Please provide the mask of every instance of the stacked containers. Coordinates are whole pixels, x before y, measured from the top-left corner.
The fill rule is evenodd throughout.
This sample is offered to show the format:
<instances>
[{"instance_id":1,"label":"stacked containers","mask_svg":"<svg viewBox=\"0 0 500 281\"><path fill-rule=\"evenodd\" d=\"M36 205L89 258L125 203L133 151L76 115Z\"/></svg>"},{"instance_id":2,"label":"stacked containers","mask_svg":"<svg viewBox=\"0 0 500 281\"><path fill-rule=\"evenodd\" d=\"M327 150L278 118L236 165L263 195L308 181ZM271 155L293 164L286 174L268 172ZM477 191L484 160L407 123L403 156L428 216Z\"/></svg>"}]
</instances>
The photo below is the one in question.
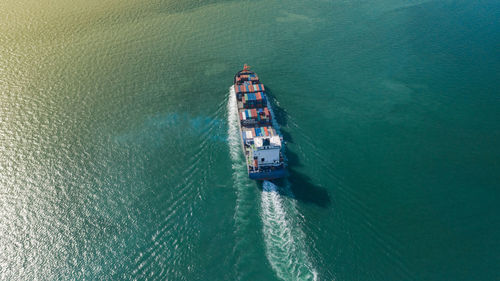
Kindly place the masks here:
<instances>
[{"instance_id":1,"label":"stacked containers","mask_svg":"<svg viewBox=\"0 0 500 281\"><path fill-rule=\"evenodd\" d=\"M240 84L236 85L239 91L242 92L248 93L257 92L261 92L265 91L264 85L262 84L254 84L250 81L246 81L242 84Z\"/></svg>"},{"instance_id":2,"label":"stacked containers","mask_svg":"<svg viewBox=\"0 0 500 281\"><path fill-rule=\"evenodd\" d=\"M258 83L258 79L256 76L252 77L249 77L249 75L241 75L237 77L236 78L236 85L238 89L242 92L252 92L265 91L265 88L263 84ZM254 82L256 82L259 84L254 84Z\"/></svg>"},{"instance_id":3,"label":"stacked containers","mask_svg":"<svg viewBox=\"0 0 500 281\"><path fill-rule=\"evenodd\" d=\"M245 93L242 98L243 104L245 108L262 108L265 106L266 102L265 95L261 92L258 92L254 93Z\"/></svg>"},{"instance_id":4,"label":"stacked containers","mask_svg":"<svg viewBox=\"0 0 500 281\"><path fill-rule=\"evenodd\" d=\"M267 109L267 107L262 107L254 109L251 110L255 110L256 120L264 124L269 122L270 121L270 117L269 112ZM254 118L253 115L252 118Z\"/></svg>"},{"instance_id":5,"label":"stacked containers","mask_svg":"<svg viewBox=\"0 0 500 281\"><path fill-rule=\"evenodd\" d=\"M273 127L268 127L269 130L270 128L271 136L275 136L276 134L276 132Z\"/></svg>"},{"instance_id":6,"label":"stacked containers","mask_svg":"<svg viewBox=\"0 0 500 281\"><path fill-rule=\"evenodd\" d=\"M243 99L243 104L245 108L250 108L254 106L252 98L253 97L249 94L244 94Z\"/></svg>"},{"instance_id":7,"label":"stacked containers","mask_svg":"<svg viewBox=\"0 0 500 281\"><path fill-rule=\"evenodd\" d=\"M258 118L257 114L256 109L252 109L250 110L252 119L257 119Z\"/></svg>"},{"instance_id":8,"label":"stacked containers","mask_svg":"<svg viewBox=\"0 0 500 281\"><path fill-rule=\"evenodd\" d=\"M248 120L254 120L254 121L263 125L269 124L270 120L270 117L269 112L266 107L262 108L249 108L243 109L239 111L239 118L241 122L242 120L242 124L252 124L252 122L245 121Z\"/></svg>"},{"instance_id":9,"label":"stacked containers","mask_svg":"<svg viewBox=\"0 0 500 281\"><path fill-rule=\"evenodd\" d=\"M271 116L269 111L267 107L264 107L264 114L268 120L269 121L271 121Z\"/></svg>"}]
</instances>

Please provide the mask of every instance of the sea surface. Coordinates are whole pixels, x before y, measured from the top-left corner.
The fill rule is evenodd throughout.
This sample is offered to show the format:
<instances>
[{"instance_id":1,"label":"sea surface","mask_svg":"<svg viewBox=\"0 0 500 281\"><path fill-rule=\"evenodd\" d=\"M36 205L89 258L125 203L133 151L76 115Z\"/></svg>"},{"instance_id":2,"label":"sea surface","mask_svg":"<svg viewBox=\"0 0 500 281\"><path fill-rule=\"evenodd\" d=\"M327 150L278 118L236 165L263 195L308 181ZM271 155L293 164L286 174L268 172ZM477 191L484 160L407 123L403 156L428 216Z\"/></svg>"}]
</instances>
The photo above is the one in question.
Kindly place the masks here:
<instances>
[{"instance_id":1,"label":"sea surface","mask_svg":"<svg viewBox=\"0 0 500 281\"><path fill-rule=\"evenodd\" d=\"M1 0L0 5L0 280L360 280L500 280L500 2L496 0L462 1L356 0L254 0L250 1L184 0ZM283 181L257 183L247 178L239 143L234 101L230 100L232 77L247 62L266 85L287 148L290 176Z\"/></svg>"}]
</instances>

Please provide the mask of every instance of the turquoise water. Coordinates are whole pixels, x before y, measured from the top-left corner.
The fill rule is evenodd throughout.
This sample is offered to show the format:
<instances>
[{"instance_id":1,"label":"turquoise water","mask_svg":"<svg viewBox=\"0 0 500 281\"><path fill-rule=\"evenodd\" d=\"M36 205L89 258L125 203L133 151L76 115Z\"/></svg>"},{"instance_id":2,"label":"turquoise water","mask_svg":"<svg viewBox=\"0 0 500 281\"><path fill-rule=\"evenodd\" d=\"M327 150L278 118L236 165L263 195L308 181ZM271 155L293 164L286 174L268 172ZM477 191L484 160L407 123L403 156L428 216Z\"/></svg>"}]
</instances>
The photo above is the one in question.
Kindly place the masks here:
<instances>
[{"instance_id":1,"label":"turquoise water","mask_svg":"<svg viewBox=\"0 0 500 281\"><path fill-rule=\"evenodd\" d=\"M499 215L500 183L500 90L500 5L498 1L189 1L96 1L5 1L0 2L0 280L451 280L496 280L500 274L500 224ZM235 129L234 103L228 102L233 75L247 62L270 90L278 122L286 141L291 177L280 182L259 184L247 179Z\"/></svg>"}]
</instances>

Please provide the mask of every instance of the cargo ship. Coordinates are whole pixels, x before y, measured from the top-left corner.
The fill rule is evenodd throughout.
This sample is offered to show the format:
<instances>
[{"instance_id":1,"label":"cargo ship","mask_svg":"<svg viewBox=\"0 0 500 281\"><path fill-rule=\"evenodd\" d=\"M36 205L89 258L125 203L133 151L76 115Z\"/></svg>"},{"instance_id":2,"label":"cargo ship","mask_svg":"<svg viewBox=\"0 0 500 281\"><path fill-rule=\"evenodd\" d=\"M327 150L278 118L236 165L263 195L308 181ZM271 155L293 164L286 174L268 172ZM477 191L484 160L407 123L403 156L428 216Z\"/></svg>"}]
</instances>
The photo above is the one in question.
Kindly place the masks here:
<instances>
[{"instance_id":1,"label":"cargo ship","mask_svg":"<svg viewBox=\"0 0 500 281\"><path fill-rule=\"evenodd\" d=\"M243 152L245 157L249 178L256 180L270 180L285 177L287 173L286 166L283 155L284 151L283 139L276 125L273 125L273 114L270 102L267 98L264 85L260 82L256 73L250 70L248 65L245 64L243 69L235 75L233 88L235 93L235 97L237 103L240 134Z\"/></svg>"}]
</instances>

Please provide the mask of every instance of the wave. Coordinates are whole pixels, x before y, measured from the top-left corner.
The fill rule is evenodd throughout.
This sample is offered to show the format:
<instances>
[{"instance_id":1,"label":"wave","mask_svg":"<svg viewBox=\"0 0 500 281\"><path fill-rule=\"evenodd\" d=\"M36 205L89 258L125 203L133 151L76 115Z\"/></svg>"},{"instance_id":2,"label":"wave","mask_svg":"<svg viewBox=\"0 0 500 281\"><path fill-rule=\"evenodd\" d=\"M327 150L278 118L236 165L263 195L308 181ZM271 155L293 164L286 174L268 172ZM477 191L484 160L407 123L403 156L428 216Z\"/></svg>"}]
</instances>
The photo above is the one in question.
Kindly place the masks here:
<instances>
[{"instance_id":1,"label":"wave","mask_svg":"<svg viewBox=\"0 0 500 281\"><path fill-rule=\"evenodd\" d=\"M178 196L167 193L160 194L166 206L162 212L163 219L157 222L157 227L148 234L148 239L130 260L134 264L134 268L128 268L129 274L126 279L140 279L163 280L167 279L186 280L182 274L174 269L192 255L192 247L179 247L196 236L197 219L194 215L206 191L204 181L209 169L200 169L200 163L207 163L211 165L208 154L215 150L214 143L212 136L219 135L217 131L224 125L220 118L224 111L225 100L218 108L216 112L209 116L190 117L186 114L171 114L160 116L153 120L152 124L159 124L159 128L169 125L169 129L182 131L178 127L188 128L190 133L195 132L200 135L200 142L197 148L189 157L189 165L173 171L172 174L178 176L179 182L172 188ZM170 124L172 120L177 124ZM162 265L159 272L158 265ZM183 122L178 126L179 121ZM154 271L156 275L151 275ZM162 266L167 264L170 266Z\"/></svg>"}]
</instances>

